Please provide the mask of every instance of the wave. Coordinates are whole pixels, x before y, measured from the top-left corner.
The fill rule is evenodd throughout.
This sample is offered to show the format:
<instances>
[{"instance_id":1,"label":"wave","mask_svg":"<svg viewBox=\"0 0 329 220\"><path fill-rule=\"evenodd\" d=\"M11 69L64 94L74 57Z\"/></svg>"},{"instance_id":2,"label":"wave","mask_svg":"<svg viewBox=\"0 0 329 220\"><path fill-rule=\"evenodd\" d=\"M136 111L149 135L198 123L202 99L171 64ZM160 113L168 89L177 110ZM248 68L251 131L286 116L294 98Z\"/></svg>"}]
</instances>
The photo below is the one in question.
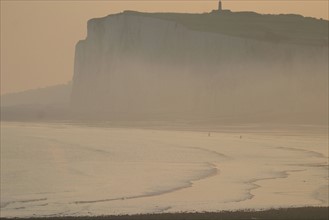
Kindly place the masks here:
<instances>
[{"instance_id":1,"label":"wave","mask_svg":"<svg viewBox=\"0 0 329 220\"><path fill-rule=\"evenodd\" d=\"M42 201L46 201L48 199L46 198L39 198L37 199L33 199L23 200L9 201L5 202L1 202L0 209L1 207L1 209L6 207L12 204L17 203L30 203Z\"/></svg>"},{"instance_id":2,"label":"wave","mask_svg":"<svg viewBox=\"0 0 329 220\"><path fill-rule=\"evenodd\" d=\"M324 155L324 154L314 151L310 150L300 149L289 147L276 147L276 149L289 150L289 151L302 152L306 153L310 156L321 158L329 158Z\"/></svg>"},{"instance_id":3,"label":"wave","mask_svg":"<svg viewBox=\"0 0 329 220\"><path fill-rule=\"evenodd\" d=\"M199 181L203 179L209 178L213 176L218 175L220 171L216 166L215 164L211 163L206 163L210 168L209 170L205 171L201 174L184 182L179 186L173 187L168 189L149 192L143 194L131 196L114 198L95 200L83 200L72 202L75 204L84 204L95 203L106 202L122 200L128 200L142 198L157 196L178 191L183 189L188 188L193 186L193 182Z\"/></svg>"}]
</instances>

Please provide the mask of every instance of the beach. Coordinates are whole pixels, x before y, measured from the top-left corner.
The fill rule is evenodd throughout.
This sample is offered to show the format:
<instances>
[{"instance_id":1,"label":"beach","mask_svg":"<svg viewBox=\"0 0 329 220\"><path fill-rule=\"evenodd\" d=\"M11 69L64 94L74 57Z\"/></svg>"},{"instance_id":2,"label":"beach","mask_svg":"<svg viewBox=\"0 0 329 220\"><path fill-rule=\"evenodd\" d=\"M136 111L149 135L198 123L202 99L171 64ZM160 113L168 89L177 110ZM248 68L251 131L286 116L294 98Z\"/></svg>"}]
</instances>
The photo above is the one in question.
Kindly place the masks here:
<instances>
[{"instance_id":1,"label":"beach","mask_svg":"<svg viewBox=\"0 0 329 220\"><path fill-rule=\"evenodd\" d=\"M172 128L166 127L157 128L153 127L142 128L122 126L103 126L92 124L1 122L1 217L18 217L22 218L43 217L63 217L95 216L133 215L140 214L159 214L165 219L170 219L171 213L210 213L214 216L223 211L260 210L280 209L298 207L320 207L316 213L326 213L328 205L328 144L327 127L302 125L280 129L265 127L261 125L246 125L192 129L188 126ZM310 208L307 213L313 213Z\"/></svg>"}]
</instances>

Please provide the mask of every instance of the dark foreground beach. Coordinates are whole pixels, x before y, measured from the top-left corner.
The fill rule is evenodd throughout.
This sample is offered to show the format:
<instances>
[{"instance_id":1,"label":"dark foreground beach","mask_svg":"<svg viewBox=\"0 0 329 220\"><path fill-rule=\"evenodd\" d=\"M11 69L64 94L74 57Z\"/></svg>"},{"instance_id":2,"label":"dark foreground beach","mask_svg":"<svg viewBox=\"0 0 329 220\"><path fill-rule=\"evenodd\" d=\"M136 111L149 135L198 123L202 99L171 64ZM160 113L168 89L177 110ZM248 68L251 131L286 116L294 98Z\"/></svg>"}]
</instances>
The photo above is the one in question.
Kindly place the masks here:
<instances>
[{"instance_id":1,"label":"dark foreground beach","mask_svg":"<svg viewBox=\"0 0 329 220\"><path fill-rule=\"evenodd\" d=\"M293 220L297 219L318 220L325 220L329 219L329 212L328 214L329 207L305 207L301 208L287 208L258 211L247 210L241 211L230 211L216 212L194 213L174 213L152 214L127 215L111 216L97 216L63 217L50 217L20 218L16 218L22 220L22 219L37 220L43 219L52 220L85 220L89 219L94 220L236 220L241 219L280 220ZM0 218L3 219L14 219L12 218Z\"/></svg>"}]
</instances>

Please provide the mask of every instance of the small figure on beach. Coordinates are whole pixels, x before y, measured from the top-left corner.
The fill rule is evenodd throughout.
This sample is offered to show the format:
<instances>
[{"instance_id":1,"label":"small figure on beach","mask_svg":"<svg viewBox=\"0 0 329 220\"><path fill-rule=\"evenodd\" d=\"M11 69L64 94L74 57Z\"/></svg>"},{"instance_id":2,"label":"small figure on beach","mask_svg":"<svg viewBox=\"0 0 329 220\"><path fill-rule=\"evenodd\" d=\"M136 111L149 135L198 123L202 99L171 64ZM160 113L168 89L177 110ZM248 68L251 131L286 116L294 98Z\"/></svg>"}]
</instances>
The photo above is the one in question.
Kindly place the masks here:
<instances>
[{"instance_id":1,"label":"small figure on beach","mask_svg":"<svg viewBox=\"0 0 329 220\"><path fill-rule=\"evenodd\" d=\"M208 131L208 137L212 136L211 135L210 131L209 133Z\"/></svg>"}]
</instances>

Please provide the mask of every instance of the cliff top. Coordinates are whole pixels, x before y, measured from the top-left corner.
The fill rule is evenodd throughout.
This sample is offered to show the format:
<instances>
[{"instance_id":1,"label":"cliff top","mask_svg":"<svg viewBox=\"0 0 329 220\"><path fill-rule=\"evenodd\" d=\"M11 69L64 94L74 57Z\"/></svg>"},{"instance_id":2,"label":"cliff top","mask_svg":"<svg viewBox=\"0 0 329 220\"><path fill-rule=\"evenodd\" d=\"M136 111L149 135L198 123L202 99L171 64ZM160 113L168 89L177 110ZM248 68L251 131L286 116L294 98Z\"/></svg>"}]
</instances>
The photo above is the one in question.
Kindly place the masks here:
<instances>
[{"instance_id":1,"label":"cliff top","mask_svg":"<svg viewBox=\"0 0 329 220\"><path fill-rule=\"evenodd\" d=\"M218 33L233 36L268 41L275 42L304 44L311 45L328 46L328 31L329 21L327 20L319 19L292 14L282 14L278 15L264 14L260 14L253 12L232 12L228 10L225 10L220 12L216 11L200 14L174 13L150 13L131 11L125 11L121 13L108 16L126 15L143 16L176 22L190 29L198 31Z\"/></svg>"}]
</instances>

